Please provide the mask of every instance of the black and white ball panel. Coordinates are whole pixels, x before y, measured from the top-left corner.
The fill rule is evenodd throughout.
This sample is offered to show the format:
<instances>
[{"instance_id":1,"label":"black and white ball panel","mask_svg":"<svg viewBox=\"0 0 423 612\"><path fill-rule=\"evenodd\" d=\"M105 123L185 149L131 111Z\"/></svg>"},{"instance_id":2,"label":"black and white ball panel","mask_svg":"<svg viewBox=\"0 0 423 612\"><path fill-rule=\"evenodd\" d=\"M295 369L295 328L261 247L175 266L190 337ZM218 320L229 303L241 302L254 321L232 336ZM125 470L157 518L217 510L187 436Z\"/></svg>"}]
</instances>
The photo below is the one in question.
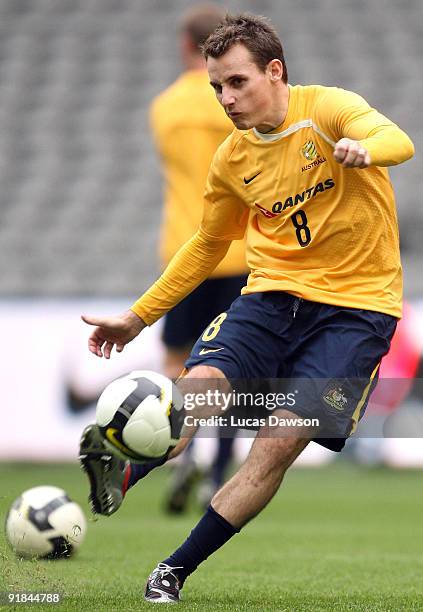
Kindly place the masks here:
<instances>
[{"instance_id":1,"label":"black and white ball panel","mask_svg":"<svg viewBox=\"0 0 423 612\"><path fill-rule=\"evenodd\" d=\"M141 370L132 372L126 376L114 381L107 386L99 398L97 406L97 423L109 449L123 458L142 463L164 455L175 446L179 439L184 419L183 398L176 386L166 376L153 372Z\"/></svg>"}]
</instances>

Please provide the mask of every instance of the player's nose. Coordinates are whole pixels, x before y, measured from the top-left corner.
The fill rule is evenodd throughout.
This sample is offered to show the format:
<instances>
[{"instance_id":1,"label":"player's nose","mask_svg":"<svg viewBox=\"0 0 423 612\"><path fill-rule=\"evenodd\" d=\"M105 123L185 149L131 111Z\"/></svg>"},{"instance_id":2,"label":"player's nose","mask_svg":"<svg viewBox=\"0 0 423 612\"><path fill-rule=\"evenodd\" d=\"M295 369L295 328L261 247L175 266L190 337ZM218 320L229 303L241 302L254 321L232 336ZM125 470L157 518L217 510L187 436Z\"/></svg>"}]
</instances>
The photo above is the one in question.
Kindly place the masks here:
<instances>
[{"instance_id":1,"label":"player's nose","mask_svg":"<svg viewBox=\"0 0 423 612\"><path fill-rule=\"evenodd\" d=\"M222 93L222 104L227 110L234 105L235 101L235 97L234 96L231 92L230 90L225 90L225 88L223 88Z\"/></svg>"}]
</instances>

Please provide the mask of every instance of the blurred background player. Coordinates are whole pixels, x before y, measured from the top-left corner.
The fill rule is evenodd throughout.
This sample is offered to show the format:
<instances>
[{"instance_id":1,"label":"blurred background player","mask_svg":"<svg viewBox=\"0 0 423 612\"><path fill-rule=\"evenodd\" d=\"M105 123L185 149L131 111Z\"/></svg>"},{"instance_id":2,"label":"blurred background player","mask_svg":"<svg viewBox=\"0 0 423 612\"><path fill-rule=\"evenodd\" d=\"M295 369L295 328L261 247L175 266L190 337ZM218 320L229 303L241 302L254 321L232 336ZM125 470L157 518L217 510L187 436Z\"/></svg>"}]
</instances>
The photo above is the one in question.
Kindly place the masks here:
<instances>
[{"instance_id":1,"label":"blurred background player","mask_svg":"<svg viewBox=\"0 0 423 612\"><path fill-rule=\"evenodd\" d=\"M160 244L160 258L164 269L180 247L194 235L201 221L203 196L210 163L217 148L233 130L233 125L217 101L209 82L205 61L199 48L224 17L222 8L212 4L198 4L190 8L182 17L179 29L179 49L184 71L176 81L155 98L151 106L150 121L156 147L161 159L164 178L164 210ZM244 241L234 241L227 255L210 277L166 316L162 338L165 346L164 374L174 379L180 375L194 343L210 322L220 313L227 309L246 283L247 273ZM166 505L169 512L181 512L185 509L190 491L201 474L191 453L186 453L175 471ZM222 484L225 469L230 459L233 440L225 428L225 437L219 437L216 456L211 469L211 482L202 489L205 499Z\"/></svg>"}]
</instances>

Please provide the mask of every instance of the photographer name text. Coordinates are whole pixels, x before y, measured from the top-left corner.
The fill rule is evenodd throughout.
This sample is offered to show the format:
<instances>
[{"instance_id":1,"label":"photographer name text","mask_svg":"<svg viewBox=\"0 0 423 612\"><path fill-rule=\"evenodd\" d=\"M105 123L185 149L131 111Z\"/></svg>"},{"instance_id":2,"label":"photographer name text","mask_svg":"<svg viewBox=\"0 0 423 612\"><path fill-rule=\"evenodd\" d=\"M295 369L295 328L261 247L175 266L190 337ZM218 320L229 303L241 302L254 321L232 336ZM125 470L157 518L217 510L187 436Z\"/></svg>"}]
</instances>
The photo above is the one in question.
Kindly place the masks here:
<instances>
[{"instance_id":1,"label":"photographer name text","mask_svg":"<svg viewBox=\"0 0 423 612\"><path fill-rule=\"evenodd\" d=\"M186 415L184 419L184 424L190 427L194 426L215 427L230 427L245 428L269 426L272 427L319 427L319 419L313 418L289 418L279 417L275 415L270 415L266 418L242 417L236 417L232 415L227 417L221 416L213 416L206 418L198 418L191 415Z\"/></svg>"}]
</instances>

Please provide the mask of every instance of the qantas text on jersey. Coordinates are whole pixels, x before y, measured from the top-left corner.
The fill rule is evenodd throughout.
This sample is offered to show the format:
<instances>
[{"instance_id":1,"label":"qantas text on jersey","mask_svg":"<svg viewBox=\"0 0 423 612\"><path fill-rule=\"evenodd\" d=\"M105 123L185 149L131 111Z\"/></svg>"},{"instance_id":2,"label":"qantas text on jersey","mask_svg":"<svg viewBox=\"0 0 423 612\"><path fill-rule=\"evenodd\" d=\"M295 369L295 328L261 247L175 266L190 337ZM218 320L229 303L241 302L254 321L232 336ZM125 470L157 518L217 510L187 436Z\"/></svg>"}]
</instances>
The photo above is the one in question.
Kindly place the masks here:
<instances>
[{"instance_id":1,"label":"qantas text on jersey","mask_svg":"<svg viewBox=\"0 0 423 612\"><path fill-rule=\"evenodd\" d=\"M281 213L287 209L297 205L317 196L320 193L335 187L335 182L332 178L328 178L323 182L319 182L314 186L307 188L303 191L287 198L286 198L284 202L280 201L275 202L272 207L272 214L256 202L255 205L265 216L274 217Z\"/></svg>"}]
</instances>

